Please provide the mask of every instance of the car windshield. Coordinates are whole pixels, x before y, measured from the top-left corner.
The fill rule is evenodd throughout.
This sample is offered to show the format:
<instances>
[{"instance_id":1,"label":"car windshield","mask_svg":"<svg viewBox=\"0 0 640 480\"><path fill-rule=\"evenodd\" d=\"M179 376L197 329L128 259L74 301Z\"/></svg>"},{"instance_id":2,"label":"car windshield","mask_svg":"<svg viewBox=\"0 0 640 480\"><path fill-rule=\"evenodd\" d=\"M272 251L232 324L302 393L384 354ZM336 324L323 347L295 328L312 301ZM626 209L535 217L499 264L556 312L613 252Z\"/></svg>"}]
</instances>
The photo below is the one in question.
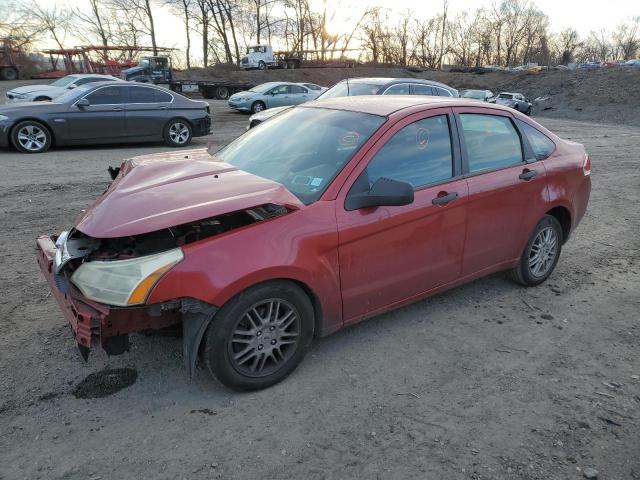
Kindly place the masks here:
<instances>
[{"instance_id":1,"label":"car windshield","mask_svg":"<svg viewBox=\"0 0 640 480\"><path fill-rule=\"evenodd\" d=\"M77 80L78 77L72 76L66 76L54 81L51 85L51 86L62 87L64 87L68 85Z\"/></svg>"},{"instance_id":2,"label":"car windshield","mask_svg":"<svg viewBox=\"0 0 640 480\"><path fill-rule=\"evenodd\" d=\"M265 83L252 88L248 90L248 91L256 93L264 93L268 90L280 84L272 82L271 82L267 83Z\"/></svg>"},{"instance_id":3,"label":"car windshield","mask_svg":"<svg viewBox=\"0 0 640 480\"><path fill-rule=\"evenodd\" d=\"M88 84L86 85L77 87L74 89L65 91L62 95L56 97L53 101L55 103L66 103L75 99L83 95L91 88L96 84Z\"/></svg>"},{"instance_id":4,"label":"car windshield","mask_svg":"<svg viewBox=\"0 0 640 480\"><path fill-rule=\"evenodd\" d=\"M325 99L350 96L371 95L376 95L380 89L380 85L376 84L359 82L350 82L342 81L329 89L319 96L318 99Z\"/></svg>"},{"instance_id":5,"label":"car windshield","mask_svg":"<svg viewBox=\"0 0 640 480\"><path fill-rule=\"evenodd\" d=\"M273 118L258 128L252 129L214 155L221 160L249 173L280 183L307 205L317 201L334 178L358 150L385 121L385 117L363 113L319 108L295 107Z\"/></svg>"},{"instance_id":6,"label":"car windshield","mask_svg":"<svg viewBox=\"0 0 640 480\"><path fill-rule=\"evenodd\" d=\"M486 98L485 97L485 92L477 90L466 90L462 95L463 98L482 99Z\"/></svg>"}]
</instances>

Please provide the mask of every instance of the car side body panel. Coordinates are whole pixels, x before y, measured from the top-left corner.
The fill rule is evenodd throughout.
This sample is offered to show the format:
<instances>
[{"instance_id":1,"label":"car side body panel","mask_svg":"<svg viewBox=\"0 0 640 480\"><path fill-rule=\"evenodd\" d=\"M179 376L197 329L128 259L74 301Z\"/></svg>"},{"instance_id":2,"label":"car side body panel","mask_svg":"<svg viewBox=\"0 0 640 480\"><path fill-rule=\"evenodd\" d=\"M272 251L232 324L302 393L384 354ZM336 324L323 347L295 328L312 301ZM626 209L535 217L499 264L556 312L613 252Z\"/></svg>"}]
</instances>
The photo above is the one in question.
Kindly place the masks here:
<instances>
[{"instance_id":1,"label":"car side body panel","mask_svg":"<svg viewBox=\"0 0 640 480\"><path fill-rule=\"evenodd\" d=\"M342 309L338 261L338 236L333 202L318 202L278 218L251 225L222 235L184 246L184 260L163 277L151 293L148 303L158 303L182 297L190 297L215 305L223 305L236 295L253 285L272 279L289 279L299 282L309 289L320 306L322 324L319 333L325 335L342 327Z\"/></svg>"}]
</instances>

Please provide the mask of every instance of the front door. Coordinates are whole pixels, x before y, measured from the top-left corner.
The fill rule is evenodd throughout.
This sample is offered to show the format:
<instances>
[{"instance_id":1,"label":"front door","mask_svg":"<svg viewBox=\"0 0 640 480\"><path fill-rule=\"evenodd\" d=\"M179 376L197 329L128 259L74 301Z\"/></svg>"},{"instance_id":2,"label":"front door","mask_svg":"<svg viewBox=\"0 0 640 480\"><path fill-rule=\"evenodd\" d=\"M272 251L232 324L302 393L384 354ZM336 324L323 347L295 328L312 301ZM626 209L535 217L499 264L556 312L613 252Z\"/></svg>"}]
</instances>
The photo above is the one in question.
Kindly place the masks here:
<instances>
[{"instance_id":1,"label":"front door","mask_svg":"<svg viewBox=\"0 0 640 480\"><path fill-rule=\"evenodd\" d=\"M70 106L66 116L69 139L74 143L95 143L122 140L126 135L124 105L126 101L126 85L113 85L98 88L82 98L90 101L88 106L79 107L75 103Z\"/></svg>"},{"instance_id":2,"label":"front door","mask_svg":"<svg viewBox=\"0 0 640 480\"><path fill-rule=\"evenodd\" d=\"M270 93L266 98L268 104L268 108L278 107L291 105L290 100L290 85L280 85L280 86L273 88Z\"/></svg>"},{"instance_id":3,"label":"front door","mask_svg":"<svg viewBox=\"0 0 640 480\"><path fill-rule=\"evenodd\" d=\"M489 115L486 109L465 108L455 108L460 133L463 155L463 169L466 175L469 188L469 206L463 270L463 276L491 269L517 259L521 254L523 239L527 238L535 224L547 198L545 172L543 162L526 162L525 158L530 159L528 143L522 141L510 113L493 109Z\"/></svg>"},{"instance_id":4,"label":"front door","mask_svg":"<svg viewBox=\"0 0 640 480\"><path fill-rule=\"evenodd\" d=\"M457 145L452 140L452 117L449 109L438 109L430 112L428 117L423 113L405 119L384 135L355 171L341 192L336 202L339 242L340 273L345 324L411 299L459 277L461 271L467 208L467 182L459 176L459 157ZM344 201L349 194L367 190L378 178L389 178L410 183L414 188L414 203L404 206L368 208L350 211L345 208Z\"/></svg>"}]
</instances>

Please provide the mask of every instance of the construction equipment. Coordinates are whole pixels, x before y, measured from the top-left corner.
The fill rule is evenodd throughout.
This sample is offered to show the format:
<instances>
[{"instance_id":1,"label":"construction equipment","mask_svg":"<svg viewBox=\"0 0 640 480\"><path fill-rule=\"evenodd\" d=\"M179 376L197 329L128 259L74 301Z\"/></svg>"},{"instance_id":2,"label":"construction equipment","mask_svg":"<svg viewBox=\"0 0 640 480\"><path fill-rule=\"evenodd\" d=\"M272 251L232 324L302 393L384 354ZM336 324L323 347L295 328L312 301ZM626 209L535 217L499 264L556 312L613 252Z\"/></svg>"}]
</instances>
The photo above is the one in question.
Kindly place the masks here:
<instances>
[{"instance_id":1,"label":"construction equipment","mask_svg":"<svg viewBox=\"0 0 640 480\"><path fill-rule=\"evenodd\" d=\"M49 56L52 66L52 70L40 74L33 78L57 78L76 73L93 73L120 76L121 71L137 65L137 56L142 52L169 52L174 49L164 47L130 46L111 46L87 45L70 48L43 50L43 53Z\"/></svg>"}]
</instances>

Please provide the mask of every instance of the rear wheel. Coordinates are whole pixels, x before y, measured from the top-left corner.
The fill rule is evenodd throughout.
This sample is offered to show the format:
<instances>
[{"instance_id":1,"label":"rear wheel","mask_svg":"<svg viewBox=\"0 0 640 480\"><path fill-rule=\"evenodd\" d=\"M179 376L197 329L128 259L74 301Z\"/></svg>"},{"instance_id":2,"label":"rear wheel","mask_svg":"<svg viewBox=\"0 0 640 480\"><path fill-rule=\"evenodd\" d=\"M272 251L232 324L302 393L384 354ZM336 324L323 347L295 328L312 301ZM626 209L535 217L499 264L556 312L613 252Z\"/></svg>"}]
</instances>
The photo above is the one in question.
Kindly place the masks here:
<instances>
[{"instance_id":1,"label":"rear wheel","mask_svg":"<svg viewBox=\"0 0 640 480\"><path fill-rule=\"evenodd\" d=\"M170 146L175 147L182 147L188 145L192 138L192 129L188 122L182 119L173 119L165 127L164 135L165 143Z\"/></svg>"},{"instance_id":2,"label":"rear wheel","mask_svg":"<svg viewBox=\"0 0 640 480\"><path fill-rule=\"evenodd\" d=\"M219 99L224 100L228 99L230 95L229 88L225 86L218 86L216 90L216 98Z\"/></svg>"},{"instance_id":3,"label":"rear wheel","mask_svg":"<svg viewBox=\"0 0 640 480\"><path fill-rule=\"evenodd\" d=\"M537 225L526 245L520 260L520 264L510 272L513 279L519 283L526 286L535 286L545 281L552 273L559 259L562 247L563 235L561 225L555 217L546 214Z\"/></svg>"},{"instance_id":4,"label":"rear wheel","mask_svg":"<svg viewBox=\"0 0 640 480\"><path fill-rule=\"evenodd\" d=\"M1 69L0 70L0 79L10 81L19 79L18 78L18 70L12 67L6 67Z\"/></svg>"},{"instance_id":5,"label":"rear wheel","mask_svg":"<svg viewBox=\"0 0 640 480\"><path fill-rule=\"evenodd\" d=\"M38 122L29 120L18 123L13 129L11 136L12 142L15 148L21 152L26 153L40 153L44 152L50 148L52 141L52 136L48 129L42 124Z\"/></svg>"},{"instance_id":6,"label":"rear wheel","mask_svg":"<svg viewBox=\"0 0 640 480\"><path fill-rule=\"evenodd\" d=\"M257 101L253 103L251 107L251 113L255 114L256 113L260 112L266 109L266 105L261 101Z\"/></svg>"},{"instance_id":7,"label":"rear wheel","mask_svg":"<svg viewBox=\"0 0 640 480\"><path fill-rule=\"evenodd\" d=\"M235 390L254 390L268 387L282 380L294 370L304 357L310 345L313 334L314 316L311 302L303 290L292 282L284 281L275 281L262 284L249 289L230 300L215 316L205 335L204 356L207 368L221 383Z\"/></svg>"},{"instance_id":8,"label":"rear wheel","mask_svg":"<svg viewBox=\"0 0 640 480\"><path fill-rule=\"evenodd\" d=\"M530 105L526 111L525 110L525 115L530 116L532 112L532 108Z\"/></svg>"},{"instance_id":9,"label":"rear wheel","mask_svg":"<svg viewBox=\"0 0 640 480\"><path fill-rule=\"evenodd\" d=\"M266 63L263 61L259 61L258 66L259 70L266 70Z\"/></svg>"}]
</instances>

